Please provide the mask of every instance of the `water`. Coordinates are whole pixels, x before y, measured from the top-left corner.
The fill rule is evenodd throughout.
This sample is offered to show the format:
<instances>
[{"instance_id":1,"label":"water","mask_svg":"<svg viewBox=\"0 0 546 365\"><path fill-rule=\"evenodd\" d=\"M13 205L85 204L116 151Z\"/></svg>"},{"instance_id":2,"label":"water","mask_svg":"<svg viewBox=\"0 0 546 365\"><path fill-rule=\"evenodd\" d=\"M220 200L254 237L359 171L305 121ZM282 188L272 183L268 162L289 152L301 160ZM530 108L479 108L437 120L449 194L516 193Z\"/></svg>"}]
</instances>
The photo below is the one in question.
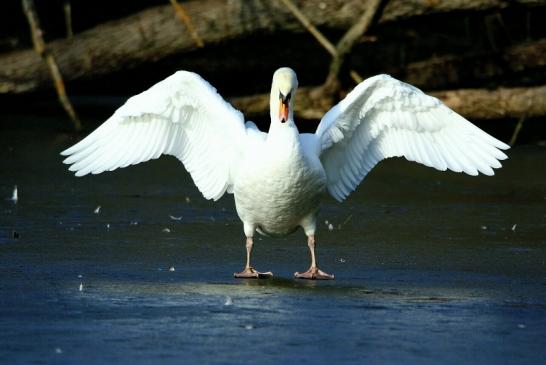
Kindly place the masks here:
<instances>
[{"instance_id":1,"label":"water","mask_svg":"<svg viewBox=\"0 0 546 365\"><path fill-rule=\"evenodd\" d=\"M69 137L41 129L31 132L16 129L0 131L0 363L11 364L200 363L204 364L355 363L510 363L535 364L546 361L546 148L520 147L509 151L511 158L494 178L472 177L435 171L403 160L383 161L355 192L343 205L327 199L321 211L317 237L319 265L337 276L334 282L295 281L292 272L307 270L309 261L305 238L301 230L283 239L256 239L253 263L258 270L275 272L274 280L235 280L231 275L243 268L245 253L242 226L235 213L231 195L215 203L204 201L179 163L171 157L110 173L75 179L60 162L58 152L75 142ZM9 202L14 185L18 185L18 203Z\"/></svg>"}]
</instances>

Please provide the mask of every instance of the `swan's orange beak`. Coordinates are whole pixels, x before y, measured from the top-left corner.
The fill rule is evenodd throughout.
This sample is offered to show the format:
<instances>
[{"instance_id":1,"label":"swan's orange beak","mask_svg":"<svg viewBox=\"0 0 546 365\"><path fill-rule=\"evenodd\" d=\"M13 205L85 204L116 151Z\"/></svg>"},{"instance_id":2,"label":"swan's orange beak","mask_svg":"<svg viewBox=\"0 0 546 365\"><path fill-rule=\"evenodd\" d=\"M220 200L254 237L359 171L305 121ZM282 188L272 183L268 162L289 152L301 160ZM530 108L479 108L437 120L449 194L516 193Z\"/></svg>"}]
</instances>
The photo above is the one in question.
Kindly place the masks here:
<instances>
[{"instance_id":1,"label":"swan's orange beak","mask_svg":"<svg viewBox=\"0 0 546 365\"><path fill-rule=\"evenodd\" d=\"M279 121L280 119L281 123L285 123L288 119L289 109L289 104L288 106L289 101L288 100L280 98L279 101Z\"/></svg>"}]
</instances>

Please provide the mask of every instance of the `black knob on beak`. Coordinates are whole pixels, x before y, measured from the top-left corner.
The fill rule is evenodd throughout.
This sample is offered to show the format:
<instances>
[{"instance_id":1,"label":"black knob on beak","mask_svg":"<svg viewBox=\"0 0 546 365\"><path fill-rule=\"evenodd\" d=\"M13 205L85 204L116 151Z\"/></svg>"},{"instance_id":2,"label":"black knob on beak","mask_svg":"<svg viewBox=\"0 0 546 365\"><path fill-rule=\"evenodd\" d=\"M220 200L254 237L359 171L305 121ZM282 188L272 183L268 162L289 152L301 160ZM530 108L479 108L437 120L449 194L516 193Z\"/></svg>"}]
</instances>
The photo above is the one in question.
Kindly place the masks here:
<instances>
[{"instance_id":1,"label":"black knob on beak","mask_svg":"<svg viewBox=\"0 0 546 365\"><path fill-rule=\"evenodd\" d=\"M279 100L281 100L284 104L288 104L290 100L291 96L291 92L289 92L286 96L281 93L283 92L279 92Z\"/></svg>"}]
</instances>

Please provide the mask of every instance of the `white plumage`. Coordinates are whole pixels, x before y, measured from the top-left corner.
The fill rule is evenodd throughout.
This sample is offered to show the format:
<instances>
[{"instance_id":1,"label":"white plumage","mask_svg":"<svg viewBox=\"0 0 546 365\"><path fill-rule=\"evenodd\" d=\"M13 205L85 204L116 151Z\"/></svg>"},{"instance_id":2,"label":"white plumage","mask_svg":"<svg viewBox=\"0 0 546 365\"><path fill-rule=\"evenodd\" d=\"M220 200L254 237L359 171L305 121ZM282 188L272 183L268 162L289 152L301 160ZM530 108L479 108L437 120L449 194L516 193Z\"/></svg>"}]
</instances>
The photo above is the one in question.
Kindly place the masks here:
<instances>
[{"instance_id":1,"label":"white plumage","mask_svg":"<svg viewBox=\"0 0 546 365\"><path fill-rule=\"evenodd\" d=\"M243 115L222 99L215 90L197 74L183 71L176 73L142 93L132 97L109 118L105 123L83 140L61 154L70 156L63 162L71 165L70 170L76 172L76 176L81 176L109 171L157 158L163 154L172 155L178 158L190 173L196 185L207 199L219 199L232 184L231 168L240 159L242 152L242 145L236 142L247 139Z\"/></svg>"},{"instance_id":2,"label":"white plumage","mask_svg":"<svg viewBox=\"0 0 546 365\"><path fill-rule=\"evenodd\" d=\"M480 172L486 175L494 175L493 168L501 167L499 161L508 158L500 149L509 149L508 145L490 136L447 107L437 99L425 94L417 88L386 75L379 75L363 81L343 100L324 115L315 135L320 139L322 147L321 159L328 176L328 192L340 202L350 194L377 163L386 158L403 156L410 161L415 161L442 171L449 169L456 172L464 172L470 175L476 175Z\"/></svg>"},{"instance_id":3,"label":"white plumage","mask_svg":"<svg viewBox=\"0 0 546 365\"><path fill-rule=\"evenodd\" d=\"M341 202L352 192L379 161L391 157L402 157L441 170L450 170L475 175L479 173L494 175L493 168L502 167L499 161L508 157L501 151L509 146L487 134L434 98L407 84L386 75L379 75L363 81L343 100L325 114L314 134L299 134L293 119L293 102L297 87L296 75L290 68L281 68L274 74L271 92L271 122L269 133L260 132L252 122L245 123L243 115L223 99L210 84L192 72L180 71L130 99L102 125L80 142L61 153L67 157L64 161L77 176L100 173L158 158L161 154L173 155L182 162L205 198L217 200L226 192L234 193L235 203L247 237L247 262L244 272L234 274L238 277L268 277L272 273L259 273L249 265L254 231L271 235L288 234L301 226L308 237L312 261L310 269L304 273L296 273L296 277L315 279L329 279L334 277L317 269L314 251L315 243L316 213L325 190Z\"/></svg>"}]
</instances>

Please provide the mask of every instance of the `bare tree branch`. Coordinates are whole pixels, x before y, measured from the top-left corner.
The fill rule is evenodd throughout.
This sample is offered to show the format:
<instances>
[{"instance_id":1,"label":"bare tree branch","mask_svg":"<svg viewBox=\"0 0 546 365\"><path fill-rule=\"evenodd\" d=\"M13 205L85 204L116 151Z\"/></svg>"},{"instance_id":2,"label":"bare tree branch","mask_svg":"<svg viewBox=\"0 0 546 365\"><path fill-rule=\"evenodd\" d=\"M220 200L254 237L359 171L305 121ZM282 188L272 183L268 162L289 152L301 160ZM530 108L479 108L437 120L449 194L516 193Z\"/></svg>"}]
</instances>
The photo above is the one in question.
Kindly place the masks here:
<instances>
[{"instance_id":1,"label":"bare tree branch","mask_svg":"<svg viewBox=\"0 0 546 365\"><path fill-rule=\"evenodd\" d=\"M295 6L291 0L280 0L294 15L298 19L302 25L334 58L337 53L335 46L323 35L299 9L299 8Z\"/></svg>"},{"instance_id":2,"label":"bare tree branch","mask_svg":"<svg viewBox=\"0 0 546 365\"><path fill-rule=\"evenodd\" d=\"M36 13L33 0L22 0L23 9L29 24L32 36L32 40L37 54L44 59L50 70L58 96L60 103L65 110L73 124L75 130L78 131L82 128L81 123L74 109L67 96L63 80L56 62L53 56L46 47L43 39L38 17Z\"/></svg>"},{"instance_id":3,"label":"bare tree branch","mask_svg":"<svg viewBox=\"0 0 546 365\"><path fill-rule=\"evenodd\" d=\"M181 21L186 27L191 36L198 47L200 48L204 47L204 43L200 36L195 30L192 24L191 19L184 8L181 4L179 4L177 0L170 0L171 3L174 9L176 14Z\"/></svg>"},{"instance_id":4,"label":"bare tree branch","mask_svg":"<svg viewBox=\"0 0 546 365\"><path fill-rule=\"evenodd\" d=\"M339 83L339 73L347 55L349 54L358 40L367 32L376 16L384 0L370 0L366 9L358 20L343 36L336 46L336 53L330 65L329 73L325 83L325 88L328 89ZM354 81L358 83L363 81L361 77L354 71L352 73Z\"/></svg>"}]
</instances>

